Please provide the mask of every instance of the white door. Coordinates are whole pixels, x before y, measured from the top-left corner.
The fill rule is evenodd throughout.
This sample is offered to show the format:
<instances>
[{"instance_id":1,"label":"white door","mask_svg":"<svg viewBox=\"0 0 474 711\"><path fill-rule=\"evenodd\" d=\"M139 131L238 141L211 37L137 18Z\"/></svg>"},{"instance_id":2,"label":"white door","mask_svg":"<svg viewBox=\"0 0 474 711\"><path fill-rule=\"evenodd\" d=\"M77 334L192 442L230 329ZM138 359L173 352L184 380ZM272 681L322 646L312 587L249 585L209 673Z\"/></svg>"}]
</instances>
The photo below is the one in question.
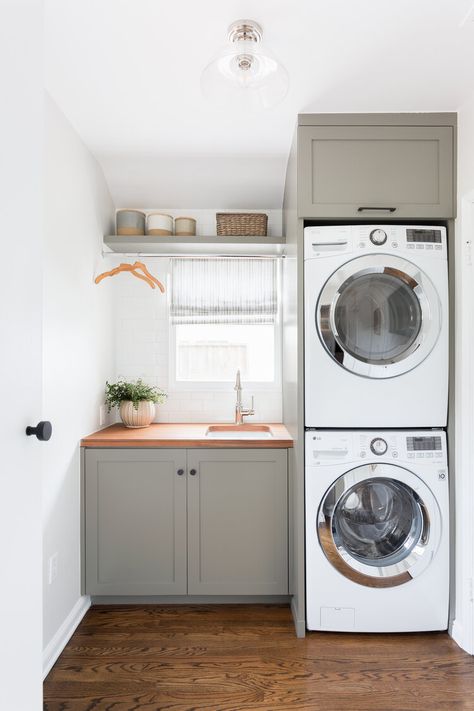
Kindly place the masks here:
<instances>
[{"instance_id":1,"label":"white door","mask_svg":"<svg viewBox=\"0 0 474 711\"><path fill-rule=\"evenodd\" d=\"M0 181L2 264L0 279L0 369L1 377L0 434L2 458L0 470L0 549L1 571L0 604L0 708L18 711L35 711L41 709L41 451L47 444L25 434L26 425L35 425L42 419L41 402L42 363L41 342L42 296L41 263L42 253L41 180L42 115L43 95L41 69L41 4L35 0L16 0L2 4L0 12L0 81L2 88L2 108L0 114Z\"/></svg>"}]
</instances>

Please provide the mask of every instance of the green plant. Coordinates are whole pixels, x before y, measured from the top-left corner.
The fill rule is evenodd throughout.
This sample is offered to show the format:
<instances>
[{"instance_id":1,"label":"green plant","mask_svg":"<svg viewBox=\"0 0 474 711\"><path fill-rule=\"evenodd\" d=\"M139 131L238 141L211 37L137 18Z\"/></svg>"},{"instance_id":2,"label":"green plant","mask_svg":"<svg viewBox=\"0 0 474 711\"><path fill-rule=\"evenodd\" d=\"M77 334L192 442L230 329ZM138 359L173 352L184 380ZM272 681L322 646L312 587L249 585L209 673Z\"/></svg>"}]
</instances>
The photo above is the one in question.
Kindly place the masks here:
<instances>
[{"instance_id":1,"label":"green plant","mask_svg":"<svg viewBox=\"0 0 474 711\"><path fill-rule=\"evenodd\" d=\"M121 380L112 384L106 381L105 398L105 403L108 408L109 413L113 407L118 406L124 401L132 401L134 409L138 410L139 402L144 401L150 401L156 404L163 403L168 395L159 388L154 386L149 386L140 379L138 379L134 382L128 382Z\"/></svg>"}]
</instances>

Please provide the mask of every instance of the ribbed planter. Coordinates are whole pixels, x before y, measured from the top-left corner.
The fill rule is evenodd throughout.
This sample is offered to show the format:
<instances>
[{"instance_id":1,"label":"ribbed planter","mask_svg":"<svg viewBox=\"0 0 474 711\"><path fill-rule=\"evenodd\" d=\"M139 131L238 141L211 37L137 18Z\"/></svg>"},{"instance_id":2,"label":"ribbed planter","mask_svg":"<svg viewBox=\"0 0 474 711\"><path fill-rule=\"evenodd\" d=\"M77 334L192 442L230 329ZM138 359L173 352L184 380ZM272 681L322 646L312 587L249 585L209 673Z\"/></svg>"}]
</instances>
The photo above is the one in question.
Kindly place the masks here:
<instances>
[{"instance_id":1,"label":"ribbed planter","mask_svg":"<svg viewBox=\"0 0 474 711\"><path fill-rule=\"evenodd\" d=\"M124 401L120 403L119 411L122 421L126 427L133 428L141 428L149 426L155 416L155 403L148 401L140 401L138 404L138 409L135 409L132 401Z\"/></svg>"}]
</instances>

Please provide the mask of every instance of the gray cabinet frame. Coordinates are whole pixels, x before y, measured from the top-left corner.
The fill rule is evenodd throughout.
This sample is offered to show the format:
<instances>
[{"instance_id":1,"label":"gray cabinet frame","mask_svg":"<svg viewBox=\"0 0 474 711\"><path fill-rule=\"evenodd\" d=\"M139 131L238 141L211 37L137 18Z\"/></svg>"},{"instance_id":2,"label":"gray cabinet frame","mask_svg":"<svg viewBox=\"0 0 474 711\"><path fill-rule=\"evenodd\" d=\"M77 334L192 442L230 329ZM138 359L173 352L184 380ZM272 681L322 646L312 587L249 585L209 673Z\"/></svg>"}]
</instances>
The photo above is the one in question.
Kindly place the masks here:
<instances>
[{"instance_id":1,"label":"gray cabinet frame","mask_svg":"<svg viewBox=\"0 0 474 711\"><path fill-rule=\"evenodd\" d=\"M105 595L170 595L186 593L187 568L186 533L186 476L177 474L178 469L186 469L186 451L181 449L117 449L87 449L85 455L84 510L85 568L85 589L88 594Z\"/></svg>"},{"instance_id":2,"label":"gray cabinet frame","mask_svg":"<svg viewBox=\"0 0 474 711\"><path fill-rule=\"evenodd\" d=\"M450 127L452 134L452 163L449 167L452 190L450 208L446 207L446 214L441 216L440 222L448 226L450 280L454 275L454 252L455 240L454 221L456 206L456 175L457 113L350 113L322 114L308 113L299 115L291 146L287 167L283 208L283 229L287 243L283 271L283 422L293 438L294 444L289 453L290 506L293 522L290 532L290 592L292 596L291 607L298 636L305 636L305 542L304 475L305 469L304 446L304 383L302 375L304 371L303 355L304 351L303 333L304 319L304 257L303 253L305 218L314 218L324 224L361 221L395 221L400 217L405 221L416 217L412 212L404 218L400 213L387 217L371 215L359 216L338 210L331 214L317 215L307 191L301 194L309 167L301 164L300 130L307 127L375 126L431 126ZM454 339L451 333L450 413L448 429L451 443L450 452L453 453L454 427L452 400L454 392ZM454 290L451 290L450 319L454 323ZM426 220L430 225L431 213L417 218Z\"/></svg>"},{"instance_id":3,"label":"gray cabinet frame","mask_svg":"<svg viewBox=\"0 0 474 711\"><path fill-rule=\"evenodd\" d=\"M300 125L298 129L298 215L307 218L346 218L380 220L406 218L446 218L455 215L454 154L454 127L447 125L375 125L352 124L349 116L345 125ZM376 208L391 208L386 210Z\"/></svg>"},{"instance_id":4,"label":"gray cabinet frame","mask_svg":"<svg viewBox=\"0 0 474 711\"><path fill-rule=\"evenodd\" d=\"M264 449L260 450L188 449L188 470L197 472L188 478L188 594L288 594L288 508L287 451L282 449Z\"/></svg>"},{"instance_id":5,"label":"gray cabinet frame","mask_svg":"<svg viewBox=\"0 0 474 711\"><path fill-rule=\"evenodd\" d=\"M84 592L93 595L153 596L162 595L286 595L288 591L288 482L286 449L235 449L87 448L83 456L84 476L83 511L84 571Z\"/></svg>"}]
</instances>

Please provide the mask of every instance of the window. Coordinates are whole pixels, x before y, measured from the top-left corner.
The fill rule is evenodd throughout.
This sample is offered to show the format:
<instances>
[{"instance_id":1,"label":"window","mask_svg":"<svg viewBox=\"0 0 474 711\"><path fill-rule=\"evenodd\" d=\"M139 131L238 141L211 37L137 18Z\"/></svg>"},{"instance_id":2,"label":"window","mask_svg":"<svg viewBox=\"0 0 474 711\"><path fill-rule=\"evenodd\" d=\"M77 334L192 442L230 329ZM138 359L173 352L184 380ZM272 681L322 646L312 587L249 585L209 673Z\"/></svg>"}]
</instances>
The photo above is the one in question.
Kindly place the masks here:
<instances>
[{"instance_id":1,"label":"window","mask_svg":"<svg viewBox=\"0 0 474 711\"><path fill-rule=\"evenodd\" d=\"M172 260L170 317L171 327L171 362L176 386L226 384L235 380L236 370L240 369L242 378L245 382L272 388L279 382L279 352L280 346L278 308L278 261L273 259L231 257L200 259L177 258Z\"/></svg>"}]
</instances>

